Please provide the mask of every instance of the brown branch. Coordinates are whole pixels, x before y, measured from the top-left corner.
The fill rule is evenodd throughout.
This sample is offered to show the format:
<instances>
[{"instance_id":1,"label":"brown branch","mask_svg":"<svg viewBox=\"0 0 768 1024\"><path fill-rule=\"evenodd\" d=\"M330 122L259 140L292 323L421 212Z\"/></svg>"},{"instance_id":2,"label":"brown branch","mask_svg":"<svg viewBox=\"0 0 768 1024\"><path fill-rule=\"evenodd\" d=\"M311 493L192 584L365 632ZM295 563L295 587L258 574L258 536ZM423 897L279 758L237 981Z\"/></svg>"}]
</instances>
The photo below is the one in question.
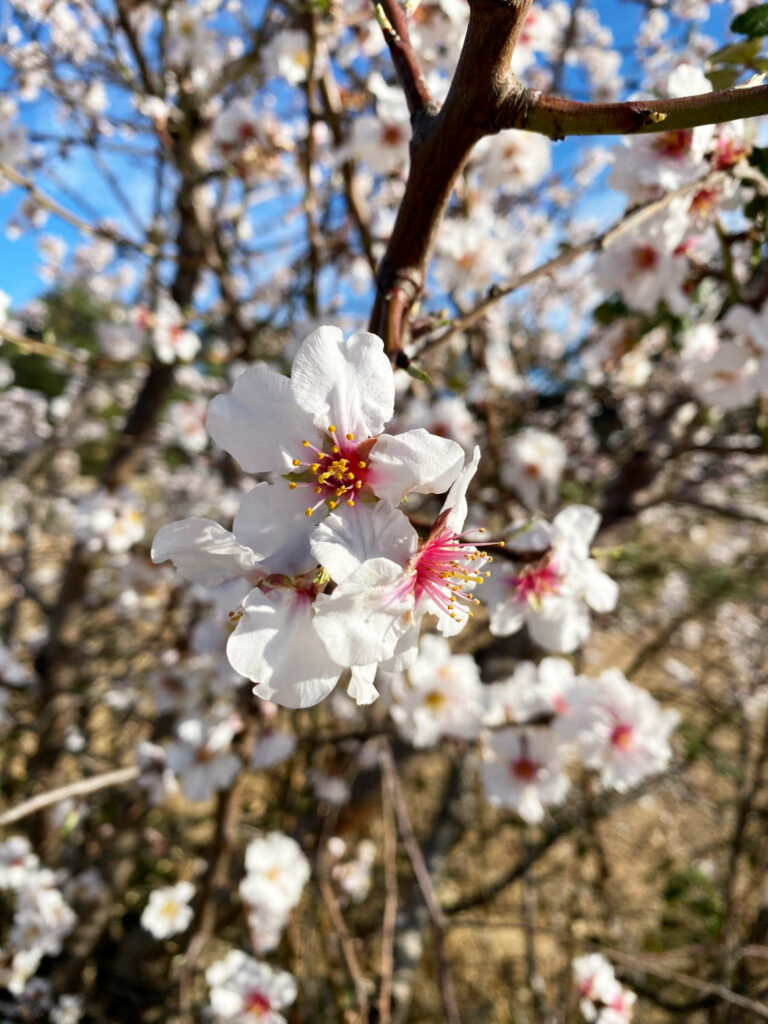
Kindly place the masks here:
<instances>
[{"instance_id":1,"label":"brown branch","mask_svg":"<svg viewBox=\"0 0 768 1024\"><path fill-rule=\"evenodd\" d=\"M436 895L433 883L423 855L414 833L405 799L396 769L391 747L384 740L382 766L394 798L394 805L399 831L428 911L433 930L444 1018L447 1024L459 1024L459 1015L450 967L445 950L445 938L446 920Z\"/></svg>"},{"instance_id":2,"label":"brown branch","mask_svg":"<svg viewBox=\"0 0 768 1024\"><path fill-rule=\"evenodd\" d=\"M515 86L508 68L531 0L512 0L504 4L488 0L471 0L469 25L459 60L446 101L437 115L426 112L415 121L411 147L411 162L405 190L389 243L377 276L377 295L370 321L370 329L384 337L387 352L395 359L400 351L409 311L421 292L437 230L459 174L474 144L487 134L497 131L496 114L503 100ZM395 297L399 305L396 318L390 317L389 307Z\"/></svg>"},{"instance_id":3,"label":"brown branch","mask_svg":"<svg viewBox=\"0 0 768 1024\"><path fill-rule=\"evenodd\" d=\"M536 132L557 139L578 135L614 135L643 134L682 130L700 126L768 114L768 84L669 99L654 99L609 103L582 103L555 96L549 96L519 87L506 98L499 112L498 129L513 128Z\"/></svg>"},{"instance_id":4,"label":"brown branch","mask_svg":"<svg viewBox=\"0 0 768 1024\"><path fill-rule=\"evenodd\" d=\"M383 838L383 853L385 884L385 902L382 920L381 949L381 977L378 1006L380 1024L389 1024L392 1016L392 984L394 969L394 947L398 901L397 867L396 863L397 839L394 810L394 795L392 777L386 772L386 747L380 751L381 779L381 795Z\"/></svg>"},{"instance_id":5,"label":"brown branch","mask_svg":"<svg viewBox=\"0 0 768 1024\"><path fill-rule=\"evenodd\" d=\"M369 1003L365 978L356 952L354 938L347 925L332 886L325 873L321 871L318 876L319 891L339 943L348 973L353 985L358 1006L359 1020L363 1024L369 1020Z\"/></svg>"},{"instance_id":6,"label":"brown branch","mask_svg":"<svg viewBox=\"0 0 768 1024\"><path fill-rule=\"evenodd\" d=\"M434 103L410 39L406 15L398 0L373 0L378 20L391 55L392 61L404 92L412 122L423 113L434 107Z\"/></svg>"},{"instance_id":7,"label":"brown branch","mask_svg":"<svg viewBox=\"0 0 768 1024\"><path fill-rule=\"evenodd\" d=\"M95 776L77 781L37 795L26 800L0 815L0 827L5 827L42 810L66 800L83 797L104 789L130 782L138 778L140 771L136 765L111 771Z\"/></svg>"}]
</instances>

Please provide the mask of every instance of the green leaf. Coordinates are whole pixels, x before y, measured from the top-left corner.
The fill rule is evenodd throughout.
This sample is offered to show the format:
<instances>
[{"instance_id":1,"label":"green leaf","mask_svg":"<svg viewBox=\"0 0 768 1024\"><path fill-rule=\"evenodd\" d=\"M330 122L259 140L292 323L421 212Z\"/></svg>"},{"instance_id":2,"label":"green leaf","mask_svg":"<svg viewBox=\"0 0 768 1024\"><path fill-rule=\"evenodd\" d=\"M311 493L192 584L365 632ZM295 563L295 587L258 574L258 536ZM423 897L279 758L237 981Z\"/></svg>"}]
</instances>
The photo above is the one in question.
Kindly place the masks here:
<instances>
[{"instance_id":1,"label":"green leaf","mask_svg":"<svg viewBox=\"0 0 768 1024\"><path fill-rule=\"evenodd\" d=\"M416 364L410 363L407 369L407 373L412 377L426 384L430 384L431 382L430 378L426 372L415 365Z\"/></svg>"},{"instance_id":2,"label":"green leaf","mask_svg":"<svg viewBox=\"0 0 768 1024\"><path fill-rule=\"evenodd\" d=\"M726 64L742 68L744 67L751 68L762 47L762 40L759 38L742 41L727 45L715 52L709 59L710 65Z\"/></svg>"},{"instance_id":3,"label":"green leaf","mask_svg":"<svg viewBox=\"0 0 768 1024\"><path fill-rule=\"evenodd\" d=\"M732 31L753 38L768 35L768 4L763 4L750 9L737 16L730 25Z\"/></svg>"},{"instance_id":4,"label":"green leaf","mask_svg":"<svg viewBox=\"0 0 768 1024\"><path fill-rule=\"evenodd\" d=\"M718 91L732 88L735 84L741 73L739 68L731 67L707 72L706 75L712 86L713 90Z\"/></svg>"}]
</instances>

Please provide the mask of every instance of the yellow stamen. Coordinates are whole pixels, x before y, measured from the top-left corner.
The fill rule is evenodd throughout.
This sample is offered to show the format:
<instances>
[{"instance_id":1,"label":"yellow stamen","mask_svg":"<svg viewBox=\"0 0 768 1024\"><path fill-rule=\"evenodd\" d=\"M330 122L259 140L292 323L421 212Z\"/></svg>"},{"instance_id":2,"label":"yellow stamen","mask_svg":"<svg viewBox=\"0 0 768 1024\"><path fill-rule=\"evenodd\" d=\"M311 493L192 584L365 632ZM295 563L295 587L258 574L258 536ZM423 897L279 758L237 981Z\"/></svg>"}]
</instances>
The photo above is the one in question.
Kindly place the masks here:
<instances>
[{"instance_id":1,"label":"yellow stamen","mask_svg":"<svg viewBox=\"0 0 768 1024\"><path fill-rule=\"evenodd\" d=\"M336 426L332 424L333 425L329 425L328 430L328 432L332 434L337 430Z\"/></svg>"},{"instance_id":2,"label":"yellow stamen","mask_svg":"<svg viewBox=\"0 0 768 1024\"><path fill-rule=\"evenodd\" d=\"M354 434L351 433L347 433L346 435L346 439L350 441L353 441L354 439Z\"/></svg>"},{"instance_id":3,"label":"yellow stamen","mask_svg":"<svg viewBox=\"0 0 768 1024\"><path fill-rule=\"evenodd\" d=\"M297 486L298 485L294 482L290 482L289 485L289 489L295 489Z\"/></svg>"},{"instance_id":4,"label":"yellow stamen","mask_svg":"<svg viewBox=\"0 0 768 1024\"><path fill-rule=\"evenodd\" d=\"M313 509L312 511L312 509L308 507L305 511L305 514L307 517L311 517Z\"/></svg>"},{"instance_id":5,"label":"yellow stamen","mask_svg":"<svg viewBox=\"0 0 768 1024\"><path fill-rule=\"evenodd\" d=\"M300 465L300 460L296 459L293 459L292 462L293 465L297 467Z\"/></svg>"}]
</instances>

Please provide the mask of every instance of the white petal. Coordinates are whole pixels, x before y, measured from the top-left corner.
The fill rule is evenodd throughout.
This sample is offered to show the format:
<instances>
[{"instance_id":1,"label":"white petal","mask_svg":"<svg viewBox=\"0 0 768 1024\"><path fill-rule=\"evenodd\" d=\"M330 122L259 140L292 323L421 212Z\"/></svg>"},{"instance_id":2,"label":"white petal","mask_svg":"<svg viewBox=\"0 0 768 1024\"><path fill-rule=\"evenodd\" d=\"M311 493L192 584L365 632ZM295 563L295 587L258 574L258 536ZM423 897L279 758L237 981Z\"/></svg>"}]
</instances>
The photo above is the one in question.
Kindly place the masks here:
<instances>
[{"instance_id":1,"label":"white petal","mask_svg":"<svg viewBox=\"0 0 768 1024\"><path fill-rule=\"evenodd\" d=\"M615 608L618 598L618 585L613 579L599 569L596 563L590 559L584 567L584 593L585 599L591 608L597 612L610 612Z\"/></svg>"},{"instance_id":2,"label":"white petal","mask_svg":"<svg viewBox=\"0 0 768 1024\"><path fill-rule=\"evenodd\" d=\"M411 591L403 592L401 587L404 577L402 567L386 559L377 558L365 562L330 595L320 595L316 600L317 613L313 622L314 628L335 660L346 666L364 665L385 660L393 655L398 640L412 623L413 596Z\"/></svg>"},{"instance_id":3,"label":"white petal","mask_svg":"<svg viewBox=\"0 0 768 1024\"><path fill-rule=\"evenodd\" d=\"M254 568L255 562L254 552L236 541L234 535L212 520L195 517L168 524L159 530L154 539L151 552L152 561L158 563L170 558L181 574L194 582L212 587L226 581L249 575Z\"/></svg>"},{"instance_id":4,"label":"white petal","mask_svg":"<svg viewBox=\"0 0 768 1024\"><path fill-rule=\"evenodd\" d=\"M367 705L372 703L378 698L379 693L374 684L377 668L377 663L364 666L353 666L351 670L351 676L347 691L348 695L359 705Z\"/></svg>"},{"instance_id":5,"label":"white petal","mask_svg":"<svg viewBox=\"0 0 768 1024\"><path fill-rule=\"evenodd\" d=\"M343 433L353 433L358 441L379 434L392 416L394 408L394 377L391 365L385 354L382 340L375 335L364 332L355 333L345 343L341 331L335 327L325 326L317 329L304 340L294 360L291 373L291 390L297 404L312 415L318 428L324 431L332 424Z\"/></svg>"},{"instance_id":6,"label":"white petal","mask_svg":"<svg viewBox=\"0 0 768 1024\"><path fill-rule=\"evenodd\" d=\"M215 397L209 404L206 421L207 429L217 444L234 457L246 472L283 472L292 469L292 458L304 458L305 452L300 441L317 436L312 420L293 400L289 379L261 362L246 369L236 380L231 392Z\"/></svg>"},{"instance_id":7,"label":"white petal","mask_svg":"<svg viewBox=\"0 0 768 1024\"><path fill-rule=\"evenodd\" d=\"M284 707L303 708L315 705L331 692L342 670L328 655L312 629L313 611L312 604L306 595L290 588L280 587L266 593L253 589L244 602L244 613L227 645L227 656L233 668L257 684L253 692Z\"/></svg>"},{"instance_id":8,"label":"white petal","mask_svg":"<svg viewBox=\"0 0 768 1024\"><path fill-rule=\"evenodd\" d=\"M586 559L589 554L589 547L598 529L601 519L599 512L587 505L573 505L567 507L557 515L552 524L558 534L564 538L568 551L576 557Z\"/></svg>"},{"instance_id":9,"label":"white petal","mask_svg":"<svg viewBox=\"0 0 768 1024\"><path fill-rule=\"evenodd\" d=\"M489 630L493 636L504 637L518 632L522 627L525 621L525 617L521 606L511 601L501 602L491 610Z\"/></svg>"},{"instance_id":10,"label":"white petal","mask_svg":"<svg viewBox=\"0 0 768 1024\"><path fill-rule=\"evenodd\" d=\"M238 541L253 549L260 566L267 571L291 576L311 569L317 562L310 549L310 537L319 516L326 510L322 506L312 518L306 515L307 502L315 497L311 487L290 488L287 481L280 479L273 483L258 483L244 498L234 520L233 531Z\"/></svg>"},{"instance_id":11,"label":"white petal","mask_svg":"<svg viewBox=\"0 0 768 1024\"><path fill-rule=\"evenodd\" d=\"M334 581L340 584L366 560L382 556L404 567L416 548L419 537L404 514L382 502L371 505L358 501L354 508L344 510L342 515L332 513L316 527L311 539L311 549L318 563L324 566Z\"/></svg>"},{"instance_id":12,"label":"white petal","mask_svg":"<svg viewBox=\"0 0 768 1024\"><path fill-rule=\"evenodd\" d=\"M475 446L472 457L461 470L451 486L444 502L443 509L451 510L446 519L446 528L455 533L459 533L465 523L468 508L466 498L466 492L470 482L475 474L480 458L480 446Z\"/></svg>"},{"instance_id":13,"label":"white petal","mask_svg":"<svg viewBox=\"0 0 768 1024\"><path fill-rule=\"evenodd\" d=\"M396 435L381 435L370 453L370 468L368 480L372 489L377 496L397 505L409 492L430 493L441 493L447 490L456 477L464 461L464 450L454 441L431 434L422 427Z\"/></svg>"},{"instance_id":14,"label":"white petal","mask_svg":"<svg viewBox=\"0 0 768 1024\"><path fill-rule=\"evenodd\" d=\"M576 604L568 602L557 616L546 616L529 612L526 618L529 633L534 642L546 650L558 653L570 653L586 640L590 631L589 614L585 605L580 602Z\"/></svg>"}]
</instances>

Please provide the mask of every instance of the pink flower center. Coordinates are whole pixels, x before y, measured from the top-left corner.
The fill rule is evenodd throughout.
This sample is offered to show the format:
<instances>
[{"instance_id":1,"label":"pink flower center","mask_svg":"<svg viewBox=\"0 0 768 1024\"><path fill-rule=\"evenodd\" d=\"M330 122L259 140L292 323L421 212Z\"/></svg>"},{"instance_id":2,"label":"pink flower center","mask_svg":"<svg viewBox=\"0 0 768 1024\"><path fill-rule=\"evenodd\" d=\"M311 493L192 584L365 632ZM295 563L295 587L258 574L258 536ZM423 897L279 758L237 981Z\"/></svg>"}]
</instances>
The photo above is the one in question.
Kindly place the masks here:
<instances>
[{"instance_id":1,"label":"pink flower center","mask_svg":"<svg viewBox=\"0 0 768 1024\"><path fill-rule=\"evenodd\" d=\"M510 772L512 776L522 782L528 783L534 781L537 775L539 765L529 757L522 756L510 763Z\"/></svg>"},{"instance_id":2,"label":"pink flower center","mask_svg":"<svg viewBox=\"0 0 768 1024\"><path fill-rule=\"evenodd\" d=\"M388 146L397 146L402 142L404 135L401 126L394 124L387 124L382 127L380 135L380 140L383 145Z\"/></svg>"},{"instance_id":3,"label":"pink flower center","mask_svg":"<svg viewBox=\"0 0 768 1024\"><path fill-rule=\"evenodd\" d=\"M619 723L612 729L610 741L612 746L619 750L628 750L632 744L634 731L632 725L625 723Z\"/></svg>"},{"instance_id":4,"label":"pink flower center","mask_svg":"<svg viewBox=\"0 0 768 1024\"><path fill-rule=\"evenodd\" d=\"M359 493L369 481L370 474L369 453L376 439L370 437L358 443L352 433L339 437L335 425L330 425L327 429L330 451L318 447L307 440L302 440L302 445L314 460L310 462L297 458L293 459L294 473L290 474L289 485L292 490L300 486L313 488L316 502L305 510L308 517L324 503L332 511L343 502L352 508Z\"/></svg>"},{"instance_id":5,"label":"pink flower center","mask_svg":"<svg viewBox=\"0 0 768 1024\"><path fill-rule=\"evenodd\" d=\"M243 1008L244 1012L253 1014L257 1016L261 1016L267 1013L271 1010L271 1004L269 999L259 990L252 990L245 995L243 1002Z\"/></svg>"},{"instance_id":6,"label":"pink flower center","mask_svg":"<svg viewBox=\"0 0 768 1024\"><path fill-rule=\"evenodd\" d=\"M659 134L654 141L654 149L662 156L674 159L681 160L689 151L692 145L693 135L692 129L681 129Z\"/></svg>"},{"instance_id":7,"label":"pink flower center","mask_svg":"<svg viewBox=\"0 0 768 1024\"><path fill-rule=\"evenodd\" d=\"M511 578L508 583L514 590L515 599L521 603L537 604L545 594L558 592L562 579L552 561L541 565L523 569L520 574Z\"/></svg>"},{"instance_id":8,"label":"pink flower center","mask_svg":"<svg viewBox=\"0 0 768 1024\"><path fill-rule=\"evenodd\" d=\"M694 195L689 208L689 212L693 215L703 218L709 216L716 208L719 196L716 189L709 189L705 188L700 190Z\"/></svg>"},{"instance_id":9,"label":"pink flower center","mask_svg":"<svg viewBox=\"0 0 768 1024\"><path fill-rule=\"evenodd\" d=\"M491 558L479 551L477 546L462 540L462 536L443 528L447 512L439 517L430 535L410 561L404 587L413 590L416 605L423 598L428 598L443 612L458 621L464 617L473 616L468 606L481 603L470 593L475 584L481 584L489 573L479 570Z\"/></svg>"},{"instance_id":10,"label":"pink flower center","mask_svg":"<svg viewBox=\"0 0 768 1024\"><path fill-rule=\"evenodd\" d=\"M651 270L655 268L659 261L659 256L657 251L650 245L642 245L636 247L633 254L634 264L638 270Z\"/></svg>"},{"instance_id":11,"label":"pink flower center","mask_svg":"<svg viewBox=\"0 0 768 1024\"><path fill-rule=\"evenodd\" d=\"M719 170L723 170L733 166L746 155L750 152L751 147L733 138L721 137L717 141L715 150L714 165L714 169Z\"/></svg>"}]
</instances>

